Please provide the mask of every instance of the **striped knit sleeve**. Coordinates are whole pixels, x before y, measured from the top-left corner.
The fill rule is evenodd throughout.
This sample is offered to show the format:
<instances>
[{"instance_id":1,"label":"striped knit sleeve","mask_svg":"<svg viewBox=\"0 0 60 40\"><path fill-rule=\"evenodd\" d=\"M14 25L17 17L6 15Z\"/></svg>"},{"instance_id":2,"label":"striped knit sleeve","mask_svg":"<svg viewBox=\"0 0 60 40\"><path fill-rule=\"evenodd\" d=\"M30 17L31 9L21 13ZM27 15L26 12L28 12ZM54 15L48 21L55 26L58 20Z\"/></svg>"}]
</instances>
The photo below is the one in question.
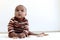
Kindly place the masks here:
<instances>
[{"instance_id":1,"label":"striped knit sleeve","mask_svg":"<svg viewBox=\"0 0 60 40\"><path fill-rule=\"evenodd\" d=\"M29 26L28 28L29 24L27 18L25 21L25 28L23 29L28 30L29 30Z\"/></svg>"},{"instance_id":2,"label":"striped knit sleeve","mask_svg":"<svg viewBox=\"0 0 60 40\"><path fill-rule=\"evenodd\" d=\"M8 32L11 33L9 32L14 32L14 18L12 18L9 23L8 26Z\"/></svg>"}]
</instances>

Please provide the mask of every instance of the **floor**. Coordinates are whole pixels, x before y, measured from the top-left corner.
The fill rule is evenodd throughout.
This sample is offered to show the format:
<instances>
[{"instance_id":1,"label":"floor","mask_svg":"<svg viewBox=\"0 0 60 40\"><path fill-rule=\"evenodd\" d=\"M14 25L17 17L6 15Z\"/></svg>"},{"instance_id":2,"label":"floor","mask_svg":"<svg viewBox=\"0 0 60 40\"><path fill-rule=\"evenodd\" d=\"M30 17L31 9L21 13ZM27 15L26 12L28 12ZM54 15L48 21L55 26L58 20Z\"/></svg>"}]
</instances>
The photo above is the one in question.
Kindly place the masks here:
<instances>
[{"instance_id":1,"label":"floor","mask_svg":"<svg viewBox=\"0 0 60 40\"><path fill-rule=\"evenodd\" d=\"M33 36L32 35L28 37L20 39L20 38L15 39L11 38L9 38L7 33L5 34L0 34L0 40L60 40L60 32L47 32L48 36L39 37Z\"/></svg>"}]
</instances>

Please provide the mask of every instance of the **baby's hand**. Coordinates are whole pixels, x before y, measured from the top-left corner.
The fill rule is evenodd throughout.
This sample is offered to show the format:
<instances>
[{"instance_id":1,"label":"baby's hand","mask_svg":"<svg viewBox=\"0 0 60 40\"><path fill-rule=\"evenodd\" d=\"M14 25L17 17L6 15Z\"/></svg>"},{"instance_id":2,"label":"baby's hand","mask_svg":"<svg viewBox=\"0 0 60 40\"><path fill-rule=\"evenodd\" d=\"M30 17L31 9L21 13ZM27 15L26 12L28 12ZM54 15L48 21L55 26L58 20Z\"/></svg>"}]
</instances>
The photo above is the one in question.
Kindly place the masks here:
<instances>
[{"instance_id":1,"label":"baby's hand","mask_svg":"<svg viewBox=\"0 0 60 40\"><path fill-rule=\"evenodd\" d=\"M14 32L11 33L11 34L13 37L14 38L19 36Z\"/></svg>"},{"instance_id":2,"label":"baby's hand","mask_svg":"<svg viewBox=\"0 0 60 40\"><path fill-rule=\"evenodd\" d=\"M28 36L29 32L30 31L25 30L23 31L25 34L27 38L29 35Z\"/></svg>"},{"instance_id":3,"label":"baby's hand","mask_svg":"<svg viewBox=\"0 0 60 40\"><path fill-rule=\"evenodd\" d=\"M25 38L26 37L25 33L21 33L17 36L20 38Z\"/></svg>"}]
</instances>

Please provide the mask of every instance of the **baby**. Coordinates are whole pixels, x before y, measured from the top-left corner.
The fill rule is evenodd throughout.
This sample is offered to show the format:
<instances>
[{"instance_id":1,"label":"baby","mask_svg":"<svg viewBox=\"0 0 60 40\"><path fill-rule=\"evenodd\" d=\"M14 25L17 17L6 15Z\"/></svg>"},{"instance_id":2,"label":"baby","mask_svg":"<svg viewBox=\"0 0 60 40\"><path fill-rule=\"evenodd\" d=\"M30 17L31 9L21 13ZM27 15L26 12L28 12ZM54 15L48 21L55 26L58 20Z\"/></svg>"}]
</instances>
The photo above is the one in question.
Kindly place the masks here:
<instances>
[{"instance_id":1,"label":"baby","mask_svg":"<svg viewBox=\"0 0 60 40\"><path fill-rule=\"evenodd\" d=\"M11 38L18 38L16 37L20 38L24 38L30 36L28 35L32 35L39 36L40 35L45 36L48 35L43 33L39 34L36 34L29 31L29 27L27 26L29 26L28 21L25 17L27 14L27 9L22 5L18 5L15 9L15 16L12 18L11 19L8 25L8 36Z\"/></svg>"}]
</instances>

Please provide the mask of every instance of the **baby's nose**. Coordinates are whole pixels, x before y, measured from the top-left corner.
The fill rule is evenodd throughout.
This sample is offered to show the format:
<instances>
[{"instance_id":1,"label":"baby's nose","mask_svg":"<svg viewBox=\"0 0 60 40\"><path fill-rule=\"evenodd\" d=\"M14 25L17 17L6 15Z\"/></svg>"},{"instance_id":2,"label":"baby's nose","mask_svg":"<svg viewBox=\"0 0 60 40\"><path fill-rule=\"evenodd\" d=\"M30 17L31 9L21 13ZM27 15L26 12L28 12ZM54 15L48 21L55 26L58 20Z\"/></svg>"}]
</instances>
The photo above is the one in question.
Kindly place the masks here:
<instances>
[{"instance_id":1,"label":"baby's nose","mask_svg":"<svg viewBox=\"0 0 60 40\"><path fill-rule=\"evenodd\" d=\"M20 10L19 12L21 12Z\"/></svg>"},{"instance_id":2,"label":"baby's nose","mask_svg":"<svg viewBox=\"0 0 60 40\"><path fill-rule=\"evenodd\" d=\"M21 14L21 11L19 11L19 14Z\"/></svg>"}]
</instances>

